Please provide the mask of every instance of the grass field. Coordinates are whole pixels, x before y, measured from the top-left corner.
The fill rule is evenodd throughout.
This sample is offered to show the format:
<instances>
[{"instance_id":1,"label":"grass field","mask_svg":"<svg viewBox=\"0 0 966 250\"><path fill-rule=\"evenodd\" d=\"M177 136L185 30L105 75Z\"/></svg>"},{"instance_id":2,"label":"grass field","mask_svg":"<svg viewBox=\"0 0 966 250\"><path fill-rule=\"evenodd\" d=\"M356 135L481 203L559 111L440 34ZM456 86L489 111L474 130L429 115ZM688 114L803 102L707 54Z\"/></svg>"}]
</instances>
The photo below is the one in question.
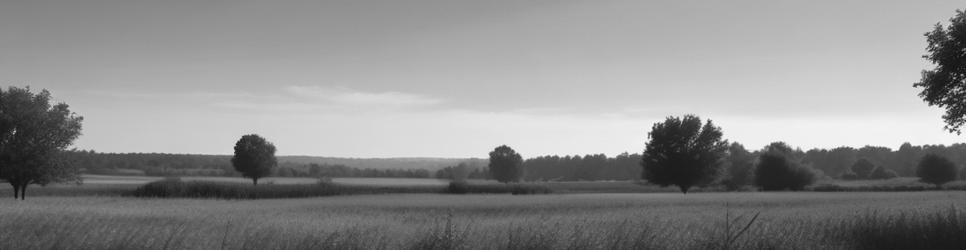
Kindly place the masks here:
<instances>
[{"instance_id":1,"label":"grass field","mask_svg":"<svg viewBox=\"0 0 966 250\"><path fill-rule=\"evenodd\" d=\"M870 216L928 218L954 207L966 207L966 192L862 193L770 193L750 192L738 193L564 194L532 196L408 194L350 196L298 199L248 200L174 199L147 199L120 197L39 197L17 202L0 202L0 249L39 249L62 248L99 249L286 249L309 248L336 249L519 249L698 249L719 248L840 249L857 248L851 237ZM728 245L727 235L734 235L754 214L761 213L747 231Z\"/></svg>"}]
</instances>

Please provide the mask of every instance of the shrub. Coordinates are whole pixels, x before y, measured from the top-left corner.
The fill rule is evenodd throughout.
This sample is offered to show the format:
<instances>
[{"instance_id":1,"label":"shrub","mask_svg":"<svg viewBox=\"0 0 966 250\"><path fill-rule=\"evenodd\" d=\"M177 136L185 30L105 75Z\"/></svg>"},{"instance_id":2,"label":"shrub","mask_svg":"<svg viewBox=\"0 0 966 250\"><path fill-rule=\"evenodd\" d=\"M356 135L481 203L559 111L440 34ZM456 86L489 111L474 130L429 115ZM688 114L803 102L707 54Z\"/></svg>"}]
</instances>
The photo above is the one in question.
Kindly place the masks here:
<instances>
[{"instance_id":1,"label":"shrub","mask_svg":"<svg viewBox=\"0 0 966 250\"><path fill-rule=\"evenodd\" d=\"M852 172L846 172L841 175L841 179L846 180L857 180L859 179L858 175Z\"/></svg>"},{"instance_id":2,"label":"shrub","mask_svg":"<svg viewBox=\"0 0 966 250\"><path fill-rule=\"evenodd\" d=\"M350 185L344 185L322 182L314 184L270 185L255 186L236 183L201 181L182 181L176 178L170 178L164 180L152 182L139 187L129 194L136 197L181 198L209 198L232 199L257 199L290 198L346 195L369 194L404 193L441 193L444 189L437 187L414 186L410 187L385 187Z\"/></svg>"},{"instance_id":3,"label":"shrub","mask_svg":"<svg viewBox=\"0 0 966 250\"><path fill-rule=\"evenodd\" d=\"M549 187L531 184L473 184L454 182L447 187L421 186L408 186L402 187L346 185L322 181L316 184L266 185L256 186L237 183L202 181L183 181L177 178L169 178L164 180L152 182L139 187L127 195L138 197L176 198L208 198L231 199L257 199L290 198L370 194L411 193L451 193L455 194L478 193L523 194L545 194L553 192Z\"/></svg>"},{"instance_id":4,"label":"shrub","mask_svg":"<svg viewBox=\"0 0 966 250\"><path fill-rule=\"evenodd\" d=\"M890 179L898 177L898 175L895 171L886 169L883 167L878 167L871 173L870 178L871 179Z\"/></svg>"},{"instance_id":5,"label":"shrub","mask_svg":"<svg viewBox=\"0 0 966 250\"><path fill-rule=\"evenodd\" d=\"M866 159L862 158L855 162L850 168L851 171L857 175L858 179L870 179L873 172L876 168L876 166Z\"/></svg>"},{"instance_id":6,"label":"shrub","mask_svg":"<svg viewBox=\"0 0 966 250\"><path fill-rule=\"evenodd\" d=\"M777 190L802 190L808 185L814 183L817 177L814 171L810 168L797 163L788 159L786 155L778 153L769 152L761 155L755 173L755 184L762 190L768 191Z\"/></svg>"},{"instance_id":7,"label":"shrub","mask_svg":"<svg viewBox=\"0 0 966 250\"><path fill-rule=\"evenodd\" d=\"M465 194L469 192L469 184L464 181L453 181L451 182L450 182L447 189L447 193L456 194Z\"/></svg>"},{"instance_id":8,"label":"shrub","mask_svg":"<svg viewBox=\"0 0 966 250\"><path fill-rule=\"evenodd\" d=\"M516 195L527 194L545 194L552 193L552 190L548 187L543 185L518 183L512 184L498 184L494 183L480 184L471 184L464 181L454 181L450 183L445 192L452 194L478 194L482 193L499 194L505 194L507 193Z\"/></svg>"},{"instance_id":9,"label":"shrub","mask_svg":"<svg viewBox=\"0 0 966 250\"><path fill-rule=\"evenodd\" d=\"M945 183L956 179L957 173L957 168L954 163L944 157L934 154L928 154L922 158L917 168L917 176L920 177L920 181L932 184L939 188Z\"/></svg>"}]
</instances>

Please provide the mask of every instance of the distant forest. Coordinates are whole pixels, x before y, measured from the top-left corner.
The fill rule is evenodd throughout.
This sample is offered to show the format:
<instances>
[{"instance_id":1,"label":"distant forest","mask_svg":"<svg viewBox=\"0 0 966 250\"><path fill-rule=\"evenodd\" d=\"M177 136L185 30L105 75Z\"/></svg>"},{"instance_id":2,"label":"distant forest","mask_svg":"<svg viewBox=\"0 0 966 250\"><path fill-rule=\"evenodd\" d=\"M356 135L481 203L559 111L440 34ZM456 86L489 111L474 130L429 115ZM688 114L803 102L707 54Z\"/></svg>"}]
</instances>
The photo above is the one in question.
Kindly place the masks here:
<instances>
[{"instance_id":1,"label":"distant forest","mask_svg":"<svg viewBox=\"0 0 966 250\"><path fill-rule=\"evenodd\" d=\"M233 156L227 155L165 154L159 153L102 153L91 151L67 151L65 156L85 174L122 175L172 176L241 176L233 168L230 161ZM389 177L412 178L433 178L433 171L468 161L473 159L421 158L348 158L297 156L278 156L278 164L272 175L284 177L314 177L318 176L339 177Z\"/></svg>"},{"instance_id":2,"label":"distant forest","mask_svg":"<svg viewBox=\"0 0 966 250\"><path fill-rule=\"evenodd\" d=\"M279 156L279 163L272 176L289 177L384 177L407 178L459 178L488 179L487 159L417 158L379 158L373 159L295 156ZM69 151L66 156L86 174L168 176L239 176L230 163L231 155L199 155L144 153L99 153L91 151ZM850 171L850 167L862 158L879 167L894 171L901 176L914 176L916 165L922 156L931 153L945 156L961 167L966 165L966 144L914 146L905 142L896 151L886 147L868 146L860 148L842 147L827 149L795 150L794 155L801 163L810 165L830 177L839 178ZM640 154L623 154L611 157L601 154L578 156L542 156L526 159L523 164L525 171L524 179L530 181L629 180L641 179Z\"/></svg>"}]
</instances>

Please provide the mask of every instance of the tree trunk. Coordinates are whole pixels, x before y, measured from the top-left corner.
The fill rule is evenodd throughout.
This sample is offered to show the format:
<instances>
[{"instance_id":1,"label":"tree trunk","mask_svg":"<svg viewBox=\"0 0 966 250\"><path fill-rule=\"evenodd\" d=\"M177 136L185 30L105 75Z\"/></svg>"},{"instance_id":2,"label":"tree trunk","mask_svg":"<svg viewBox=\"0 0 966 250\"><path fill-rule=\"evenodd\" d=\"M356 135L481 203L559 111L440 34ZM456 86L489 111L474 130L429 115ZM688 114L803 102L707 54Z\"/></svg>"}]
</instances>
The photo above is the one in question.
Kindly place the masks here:
<instances>
[{"instance_id":1,"label":"tree trunk","mask_svg":"<svg viewBox=\"0 0 966 250\"><path fill-rule=\"evenodd\" d=\"M15 183L11 182L11 184L13 187L15 198L15 200L19 198L19 185Z\"/></svg>"},{"instance_id":2,"label":"tree trunk","mask_svg":"<svg viewBox=\"0 0 966 250\"><path fill-rule=\"evenodd\" d=\"M253 185L256 186L257 186L258 180L258 178L252 178L253 182Z\"/></svg>"},{"instance_id":3,"label":"tree trunk","mask_svg":"<svg viewBox=\"0 0 966 250\"><path fill-rule=\"evenodd\" d=\"M24 183L21 188L21 194L20 196L21 200L25 200L25 192L29 183Z\"/></svg>"}]
</instances>

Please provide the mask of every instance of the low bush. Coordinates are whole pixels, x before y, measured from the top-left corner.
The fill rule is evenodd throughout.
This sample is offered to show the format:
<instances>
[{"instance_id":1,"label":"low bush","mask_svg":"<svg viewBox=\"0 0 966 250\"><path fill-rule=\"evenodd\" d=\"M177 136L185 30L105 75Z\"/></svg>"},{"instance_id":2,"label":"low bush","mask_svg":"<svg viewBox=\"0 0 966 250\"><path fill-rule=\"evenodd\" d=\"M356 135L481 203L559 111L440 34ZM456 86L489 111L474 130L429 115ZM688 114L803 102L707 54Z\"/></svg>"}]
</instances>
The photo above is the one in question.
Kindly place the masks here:
<instances>
[{"instance_id":1,"label":"low bush","mask_svg":"<svg viewBox=\"0 0 966 250\"><path fill-rule=\"evenodd\" d=\"M883 167L879 167L874 170L870 176L870 179L890 179L898 177L898 175L895 171L887 169Z\"/></svg>"},{"instance_id":2,"label":"low bush","mask_svg":"<svg viewBox=\"0 0 966 250\"><path fill-rule=\"evenodd\" d=\"M802 165L795 161L790 159L785 155L777 153L765 153L759 157L759 161L755 171L755 185L764 191L789 190L798 191L815 182L819 175L810 167Z\"/></svg>"},{"instance_id":3,"label":"low bush","mask_svg":"<svg viewBox=\"0 0 966 250\"><path fill-rule=\"evenodd\" d=\"M857 180L859 179L858 175L852 172L846 172L842 174L840 178L844 180Z\"/></svg>"},{"instance_id":4,"label":"low bush","mask_svg":"<svg viewBox=\"0 0 966 250\"><path fill-rule=\"evenodd\" d=\"M169 197L194 198L248 199L291 198L365 194L410 193L441 193L443 188L421 186L399 187L384 187L353 185L343 185L325 182L314 184L268 185L255 186L241 183L236 183L201 181L183 181L177 178L169 178L164 180L152 182L139 187L129 194L136 197L157 197L164 198Z\"/></svg>"},{"instance_id":5,"label":"low bush","mask_svg":"<svg viewBox=\"0 0 966 250\"><path fill-rule=\"evenodd\" d=\"M347 185L321 181L316 184L262 185L257 186L240 183L201 181L183 181L178 178L168 178L163 180L152 182L139 187L127 195L137 197L182 198L255 199L290 198L370 194L413 193L430 193L473 194L483 193L506 194L544 194L551 193L551 189L544 186L532 184L471 184L455 182L446 187L422 186L377 186Z\"/></svg>"},{"instance_id":6,"label":"low bush","mask_svg":"<svg viewBox=\"0 0 966 250\"><path fill-rule=\"evenodd\" d=\"M807 189L808 191L823 192L893 192L916 191L921 191L934 190L934 188L926 185L913 185L891 186L844 186L832 184L822 184Z\"/></svg>"}]
</instances>

